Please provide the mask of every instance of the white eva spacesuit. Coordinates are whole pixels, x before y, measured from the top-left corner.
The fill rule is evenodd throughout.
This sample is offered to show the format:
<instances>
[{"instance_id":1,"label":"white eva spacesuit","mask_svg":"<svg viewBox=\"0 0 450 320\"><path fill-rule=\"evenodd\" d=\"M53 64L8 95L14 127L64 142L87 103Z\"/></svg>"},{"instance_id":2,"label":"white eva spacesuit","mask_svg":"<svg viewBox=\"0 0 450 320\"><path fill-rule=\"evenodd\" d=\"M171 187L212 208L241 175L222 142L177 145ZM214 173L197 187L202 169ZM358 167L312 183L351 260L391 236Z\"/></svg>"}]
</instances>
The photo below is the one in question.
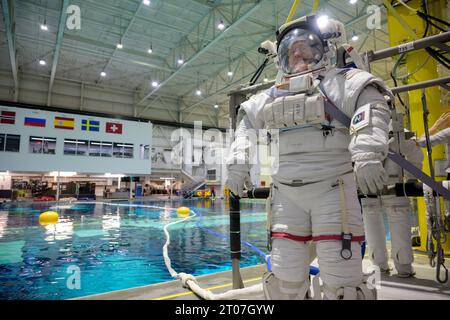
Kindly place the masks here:
<instances>
[{"instance_id":1,"label":"white eva spacesuit","mask_svg":"<svg viewBox=\"0 0 450 320\"><path fill-rule=\"evenodd\" d=\"M234 142L227 160L228 175L227 184L235 195L242 196L243 184L249 180L249 164L237 164L237 159L247 158L250 145L246 139L249 130L260 129L279 129L279 163L277 172L272 175L273 181L271 192L272 201L269 219L271 226L271 254L272 272L265 275L263 283L266 297L270 299L305 299L309 288L309 242L315 241L325 299L372 299L376 297L376 292L367 288L363 281L361 250L360 244L364 239L364 230L361 210L357 197L355 174L360 184L375 192L385 184L387 178L382 163L388 153L388 130L390 110L383 95L393 95L381 80L366 72L358 69L338 69L332 67L337 45L345 38L343 25L331 19L321 27L315 16L307 16L282 26L277 34L278 65L288 89L279 84L266 91L255 95L241 105ZM325 95L335 106L352 119L351 132L342 124L324 112Z\"/></svg>"},{"instance_id":2,"label":"white eva spacesuit","mask_svg":"<svg viewBox=\"0 0 450 320\"><path fill-rule=\"evenodd\" d=\"M400 277L408 277L414 274L412 266L413 258L413 252L411 242L411 209L410 202L408 197L397 197L394 195L384 195L380 198L374 197L369 197L361 199L362 204L366 239L370 258L373 264L379 267L384 272L389 270L387 250L386 247L386 235L383 217L383 212L385 208L391 236L391 256L394 262L395 267ZM401 152L415 167L422 168L423 155L419 147L415 141L411 140L405 140L402 144L402 148ZM388 185L392 185L400 181L399 176L401 176L398 165L388 158L385 161L385 169L389 176ZM408 177L407 172L404 173Z\"/></svg>"}]
</instances>

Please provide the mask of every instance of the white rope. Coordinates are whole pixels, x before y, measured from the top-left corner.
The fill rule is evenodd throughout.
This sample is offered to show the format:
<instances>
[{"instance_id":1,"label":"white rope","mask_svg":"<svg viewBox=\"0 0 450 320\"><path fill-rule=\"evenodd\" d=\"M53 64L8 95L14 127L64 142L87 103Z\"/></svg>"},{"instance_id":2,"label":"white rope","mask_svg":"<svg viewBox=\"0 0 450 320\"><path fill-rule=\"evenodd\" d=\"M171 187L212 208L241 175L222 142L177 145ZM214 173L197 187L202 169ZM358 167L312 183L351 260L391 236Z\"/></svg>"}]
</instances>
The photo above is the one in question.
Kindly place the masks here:
<instances>
[{"instance_id":1,"label":"white rope","mask_svg":"<svg viewBox=\"0 0 450 320\"><path fill-rule=\"evenodd\" d=\"M177 273L171 266L171 261L168 254L168 247L170 244L170 235L167 229L169 226L177 224L183 222L196 216L196 213L190 210L193 214L181 220L170 223L166 225L165 225L163 229L167 239L165 244L163 247L163 255L166 266L169 272L173 278L179 278Z\"/></svg>"},{"instance_id":2,"label":"white rope","mask_svg":"<svg viewBox=\"0 0 450 320\"><path fill-rule=\"evenodd\" d=\"M163 247L163 255L166 266L169 272L173 278L180 279L184 287L189 288L193 292L202 298L206 300L224 300L235 299L253 294L262 293L263 289L262 284L255 285L247 288L230 290L224 293L220 294L215 294L208 290L201 288L198 284L196 279L193 275L184 273L177 273L171 266L171 261L168 254L168 247L170 244L170 235L168 231L168 228L173 225L183 222L196 216L196 213L191 210L189 211L193 214L188 217L181 220L170 223L164 226L164 232L167 239L165 244Z\"/></svg>"}]
</instances>

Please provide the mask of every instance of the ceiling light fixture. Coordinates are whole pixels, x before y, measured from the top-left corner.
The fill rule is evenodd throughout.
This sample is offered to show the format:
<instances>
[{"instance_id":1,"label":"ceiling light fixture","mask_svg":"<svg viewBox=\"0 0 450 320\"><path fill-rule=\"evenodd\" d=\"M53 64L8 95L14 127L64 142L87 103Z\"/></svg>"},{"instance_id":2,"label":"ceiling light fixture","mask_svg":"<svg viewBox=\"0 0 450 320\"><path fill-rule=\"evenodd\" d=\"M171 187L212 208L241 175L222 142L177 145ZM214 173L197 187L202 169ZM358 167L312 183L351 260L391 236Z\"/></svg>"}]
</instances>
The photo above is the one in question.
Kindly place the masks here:
<instances>
[{"instance_id":1,"label":"ceiling light fixture","mask_svg":"<svg viewBox=\"0 0 450 320\"><path fill-rule=\"evenodd\" d=\"M103 77L106 77L107 73L106 75L106 72L103 71L99 74Z\"/></svg>"},{"instance_id":2,"label":"ceiling light fixture","mask_svg":"<svg viewBox=\"0 0 450 320\"><path fill-rule=\"evenodd\" d=\"M151 2L150 0L143 0L143 4L147 6L149 6Z\"/></svg>"},{"instance_id":3,"label":"ceiling light fixture","mask_svg":"<svg viewBox=\"0 0 450 320\"><path fill-rule=\"evenodd\" d=\"M224 23L222 22L224 21L220 21L220 22L217 27L219 30L223 30L225 27Z\"/></svg>"},{"instance_id":4,"label":"ceiling light fixture","mask_svg":"<svg viewBox=\"0 0 450 320\"><path fill-rule=\"evenodd\" d=\"M40 59L39 62L39 63L41 66L45 66L46 65L46 61L44 59Z\"/></svg>"}]
</instances>

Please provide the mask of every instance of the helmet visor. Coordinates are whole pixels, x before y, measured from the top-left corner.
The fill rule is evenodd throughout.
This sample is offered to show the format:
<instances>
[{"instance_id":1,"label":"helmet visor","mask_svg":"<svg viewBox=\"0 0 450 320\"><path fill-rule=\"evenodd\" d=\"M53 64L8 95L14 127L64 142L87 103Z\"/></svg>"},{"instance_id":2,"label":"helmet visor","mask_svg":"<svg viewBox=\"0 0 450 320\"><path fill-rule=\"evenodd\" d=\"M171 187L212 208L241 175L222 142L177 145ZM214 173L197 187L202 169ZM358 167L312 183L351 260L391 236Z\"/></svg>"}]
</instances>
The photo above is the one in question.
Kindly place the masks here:
<instances>
[{"instance_id":1,"label":"helmet visor","mask_svg":"<svg viewBox=\"0 0 450 320\"><path fill-rule=\"evenodd\" d=\"M296 28L289 31L282 39L278 48L278 55L281 68L285 74L293 74L313 69L316 64L322 59L324 52L324 48L321 40L318 35L308 30Z\"/></svg>"}]
</instances>

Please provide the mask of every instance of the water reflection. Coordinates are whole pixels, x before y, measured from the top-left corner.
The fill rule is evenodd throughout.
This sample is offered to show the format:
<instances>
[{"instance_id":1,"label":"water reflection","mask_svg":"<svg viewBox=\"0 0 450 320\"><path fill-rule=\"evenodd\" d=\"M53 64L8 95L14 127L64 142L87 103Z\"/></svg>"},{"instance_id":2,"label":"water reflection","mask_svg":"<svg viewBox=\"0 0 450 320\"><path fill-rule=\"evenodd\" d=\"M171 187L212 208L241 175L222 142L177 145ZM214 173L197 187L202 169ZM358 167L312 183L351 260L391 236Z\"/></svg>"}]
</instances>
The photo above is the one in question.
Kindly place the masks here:
<instances>
[{"instance_id":1,"label":"water reflection","mask_svg":"<svg viewBox=\"0 0 450 320\"><path fill-rule=\"evenodd\" d=\"M51 225L47 225L43 227L46 229L45 234L46 235L45 240L46 241L51 243L57 240L62 240L71 239L74 233L73 227L73 223L71 220L67 219L60 219L58 223Z\"/></svg>"},{"instance_id":2,"label":"water reflection","mask_svg":"<svg viewBox=\"0 0 450 320\"><path fill-rule=\"evenodd\" d=\"M169 220L173 211L173 207L172 207L168 204L167 203L164 207L163 211L162 209L159 216L160 220L165 221Z\"/></svg>"},{"instance_id":3,"label":"water reflection","mask_svg":"<svg viewBox=\"0 0 450 320\"><path fill-rule=\"evenodd\" d=\"M6 211L0 211L0 238L2 238L3 237L6 230L6 228L8 220L8 212Z\"/></svg>"},{"instance_id":4,"label":"water reflection","mask_svg":"<svg viewBox=\"0 0 450 320\"><path fill-rule=\"evenodd\" d=\"M119 230L121 225L121 220L119 208L118 207L115 214L111 213L103 215L102 220L102 228L104 231L113 230Z\"/></svg>"}]
</instances>

